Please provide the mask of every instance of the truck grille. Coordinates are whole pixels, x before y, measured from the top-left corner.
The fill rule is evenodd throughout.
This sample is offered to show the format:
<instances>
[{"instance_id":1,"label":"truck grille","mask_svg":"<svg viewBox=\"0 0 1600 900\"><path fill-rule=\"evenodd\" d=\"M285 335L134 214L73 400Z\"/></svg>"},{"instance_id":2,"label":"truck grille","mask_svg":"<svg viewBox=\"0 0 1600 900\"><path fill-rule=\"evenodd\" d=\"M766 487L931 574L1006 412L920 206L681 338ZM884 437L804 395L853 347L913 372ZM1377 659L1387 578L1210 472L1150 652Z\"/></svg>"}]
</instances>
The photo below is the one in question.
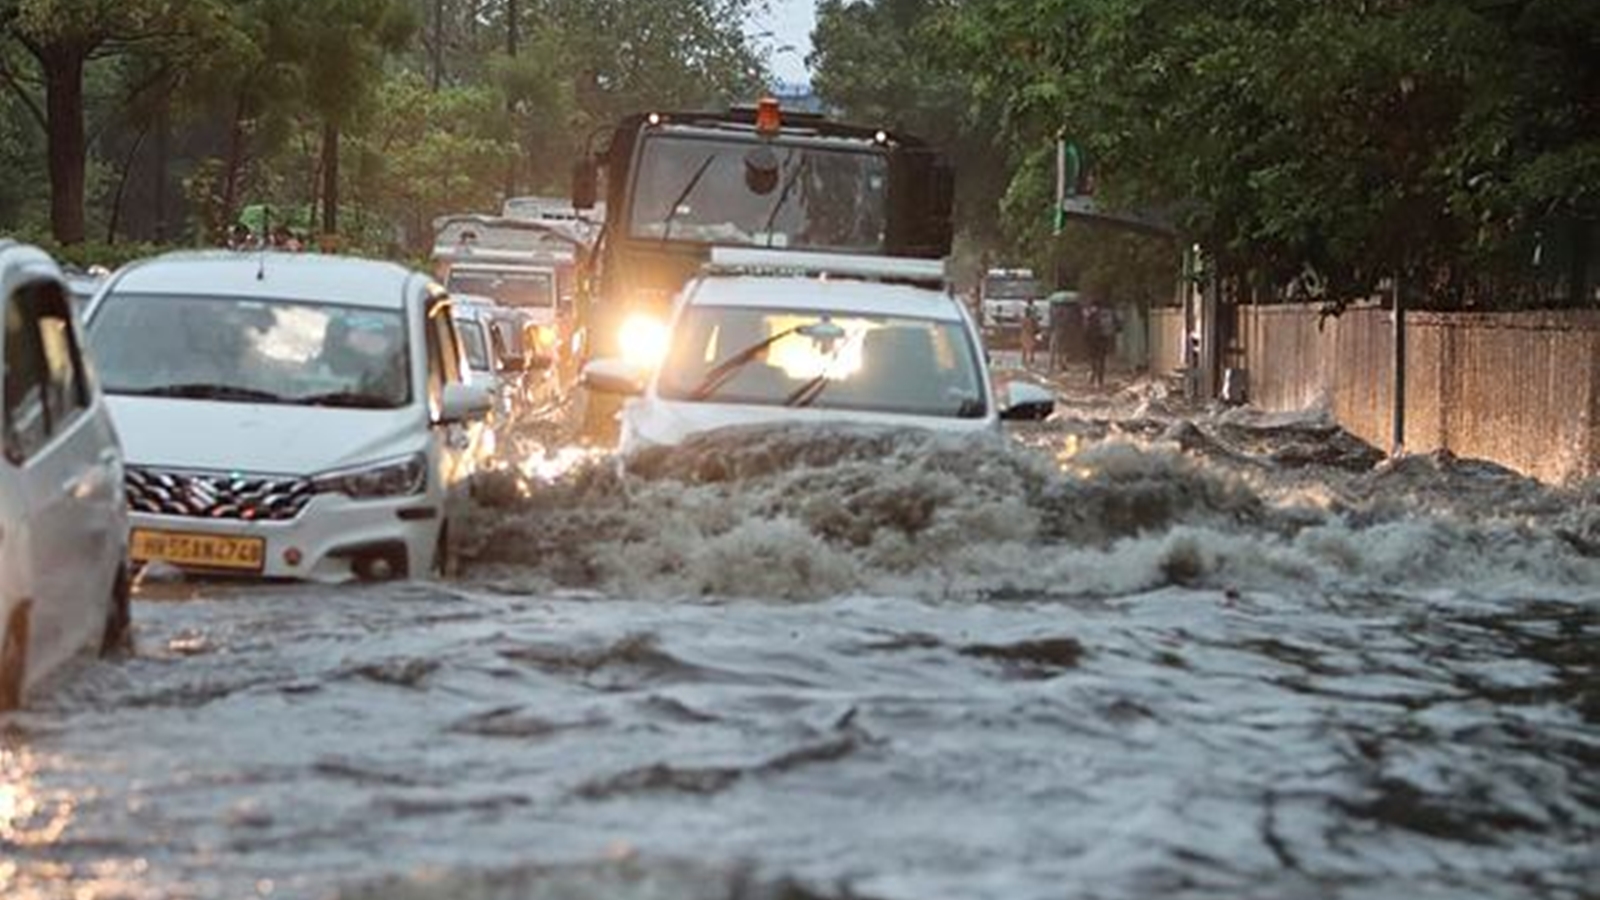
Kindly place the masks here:
<instances>
[{"instance_id":1,"label":"truck grille","mask_svg":"<svg viewBox=\"0 0 1600 900\"><path fill-rule=\"evenodd\" d=\"M125 473L129 507L135 512L201 518L252 521L286 521L296 518L316 492L309 479L273 476L183 472L130 466Z\"/></svg>"}]
</instances>

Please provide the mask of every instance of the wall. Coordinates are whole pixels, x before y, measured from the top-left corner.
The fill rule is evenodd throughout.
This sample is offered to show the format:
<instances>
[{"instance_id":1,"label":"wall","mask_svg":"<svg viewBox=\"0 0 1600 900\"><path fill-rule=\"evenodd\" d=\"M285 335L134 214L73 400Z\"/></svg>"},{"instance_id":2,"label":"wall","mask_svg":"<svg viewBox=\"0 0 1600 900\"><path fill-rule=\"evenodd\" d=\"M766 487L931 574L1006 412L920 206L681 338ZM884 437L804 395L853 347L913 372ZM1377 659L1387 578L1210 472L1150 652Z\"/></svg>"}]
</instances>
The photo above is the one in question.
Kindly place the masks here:
<instances>
[{"instance_id":1,"label":"wall","mask_svg":"<svg viewBox=\"0 0 1600 900\"><path fill-rule=\"evenodd\" d=\"M1581 311L1528 313L1412 313L1407 316L1406 451L1421 453L1444 448L1458 455L1494 461L1543 480L1557 482L1600 475L1600 313ZM1392 443L1393 326L1389 312L1371 306L1352 308L1339 317L1319 320L1315 306L1260 306L1236 311L1253 406L1275 412L1326 407L1347 430L1382 449Z\"/></svg>"},{"instance_id":2,"label":"wall","mask_svg":"<svg viewBox=\"0 0 1600 900\"><path fill-rule=\"evenodd\" d=\"M1152 375L1166 375L1178 372L1184 366L1183 347L1184 313L1181 307L1160 307L1150 309L1149 332L1149 370Z\"/></svg>"}]
</instances>

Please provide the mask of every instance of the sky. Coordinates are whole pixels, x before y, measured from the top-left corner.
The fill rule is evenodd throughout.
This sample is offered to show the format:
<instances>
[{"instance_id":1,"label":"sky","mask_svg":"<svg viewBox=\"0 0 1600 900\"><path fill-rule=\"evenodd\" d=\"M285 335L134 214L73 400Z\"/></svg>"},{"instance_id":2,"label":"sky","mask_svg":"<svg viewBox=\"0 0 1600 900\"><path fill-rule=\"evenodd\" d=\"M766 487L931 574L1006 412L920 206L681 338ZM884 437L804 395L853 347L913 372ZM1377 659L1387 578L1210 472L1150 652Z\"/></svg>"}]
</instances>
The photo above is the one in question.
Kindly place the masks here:
<instances>
[{"instance_id":1,"label":"sky","mask_svg":"<svg viewBox=\"0 0 1600 900\"><path fill-rule=\"evenodd\" d=\"M763 39L772 50L770 62L776 76L785 83L809 83L809 77L804 64L804 58L810 51L810 33L814 25L815 13L815 0L770 0L770 13L757 15L751 25L751 34L770 31L773 37Z\"/></svg>"}]
</instances>

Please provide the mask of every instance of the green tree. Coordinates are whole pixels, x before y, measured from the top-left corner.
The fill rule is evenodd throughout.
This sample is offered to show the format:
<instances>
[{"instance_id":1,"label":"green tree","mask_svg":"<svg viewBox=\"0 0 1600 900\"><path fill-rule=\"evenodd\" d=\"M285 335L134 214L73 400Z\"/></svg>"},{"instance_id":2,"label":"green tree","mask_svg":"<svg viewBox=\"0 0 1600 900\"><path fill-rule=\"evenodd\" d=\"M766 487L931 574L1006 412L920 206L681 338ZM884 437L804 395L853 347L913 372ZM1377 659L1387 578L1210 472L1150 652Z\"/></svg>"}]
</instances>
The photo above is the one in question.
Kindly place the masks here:
<instances>
[{"instance_id":1,"label":"green tree","mask_svg":"<svg viewBox=\"0 0 1600 900\"><path fill-rule=\"evenodd\" d=\"M88 147L85 130L85 68L98 61L137 52L160 56L169 72L197 57L225 11L213 0L0 0L0 38L22 51L0 50L0 57L7 65L0 75L45 134L51 199L51 230L57 241L69 244L83 240L85 228L85 175ZM24 59L31 72L11 64Z\"/></svg>"},{"instance_id":2,"label":"green tree","mask_svg":"<svg viewBox=\"0 0 1600 900\"><path fill-rule=\"evenodd\" d=\"M1011 198L1039 198L1052 136L1063 128L1086 148L1097 166L1100 203L1132 209L1162 208L1236 276L1274 286L1311 264L1343 295L1365 293L1383 276L1399 274L1447 304L1517 293L1551 294L1547 274L1531 269L1535 247L1595 219L1600 129L1600 7L1586 0L1377 0L1344 4L1312 4L1289 0L971 0L956 6L943 27L959 65L970 75L978 103L995 111L1007 140L1033 151L1012 169ZM1013 202L1010 218L1045 214Z\"/></svg>"},{"instance_id":3,"label":"green tree","mask_svg":"<svg viewBox=\"0 0 1600 900\"><path fill-rule=\"evenodd\" d=\"M358 163L353 190L363 209L378 213L382 219L403 224L413 250L423 249L423 242L431 236L431 222L437 215L468 209L494 209L501 177L517 149L505 134L502 98L490 86L446 87L435 92L421 73L407 71L387 79L379 89L369 127L355 140Z\"/></svg>"},{"instance_id":4,"label":"green tree","mask_svg":"<svg viewBox=\"0 0 1600 900\"><path fill-rule=\"evenodd\" d=\"M295 8L295 39L303 54L298 60L304 79L303 101L321 120L322 231L330 236L338 233L340 140L343 132L371 98L381 80L386 56L405 46L416 26L408 5L399 0L288 0Z\"/></svg>"},{"instance_id":5,"label":"green tree","mask_svg":"<svg viewBox=\"0 0 1600 900\"><path fill-rule=\"evenodd\" d=\"M845 118L867 124L877 124L921 137L944 151L958 170L957 197L958 231L979 243L993 243L998 236L998 200L1006 186L1008 149L1001 140L995 109L977 103L970 75L955 64L942 27L951 14L949 4L933 0L821 0L809 63L814 72L813 87L826 104Z\"/></svg>"}]
</instances>

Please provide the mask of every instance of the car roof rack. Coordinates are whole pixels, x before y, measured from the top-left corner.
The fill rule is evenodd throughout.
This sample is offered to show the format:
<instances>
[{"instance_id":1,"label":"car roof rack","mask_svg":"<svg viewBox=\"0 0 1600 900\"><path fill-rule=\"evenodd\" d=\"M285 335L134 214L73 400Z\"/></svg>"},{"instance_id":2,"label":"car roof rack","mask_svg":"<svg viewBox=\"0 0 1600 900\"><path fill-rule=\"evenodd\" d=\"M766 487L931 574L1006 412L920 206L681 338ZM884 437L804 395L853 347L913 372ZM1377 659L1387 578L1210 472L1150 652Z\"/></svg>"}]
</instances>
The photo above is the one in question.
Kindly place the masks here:
<instances>
[{"instance_id":1,"label":"car roof rack","mask_svg":"<svg viewBox=\"0 0 1600 900\"><path fill-rule=\"evenodd\" d=\"M713 247L705 271L716 274L829 276L902 282L941 287L947 282L947 267L944 260L873 255L740 247Z\"/></svg>"}]
</instances>

